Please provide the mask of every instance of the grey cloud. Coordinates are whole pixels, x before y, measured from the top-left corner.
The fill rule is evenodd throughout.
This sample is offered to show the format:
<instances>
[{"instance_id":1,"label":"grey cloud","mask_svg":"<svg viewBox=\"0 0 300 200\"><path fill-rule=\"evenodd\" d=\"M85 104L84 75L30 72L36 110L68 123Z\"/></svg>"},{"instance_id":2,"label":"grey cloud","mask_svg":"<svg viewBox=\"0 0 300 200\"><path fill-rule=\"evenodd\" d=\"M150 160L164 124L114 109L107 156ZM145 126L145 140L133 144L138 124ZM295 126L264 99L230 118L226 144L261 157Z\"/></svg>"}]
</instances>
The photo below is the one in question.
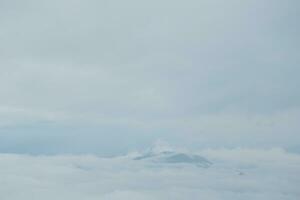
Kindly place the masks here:
<instances>
[{"instance_id":1,"label":"grey cloud","mask_svg":"<svg viewBox=\"0 0 300 200\"><path fill-rule=\"evenodd\" d=\"M164 138L179 143L185 141L184 145L226 145L221 143L233 143L228 146L245 146L257 143L261 146L274 146L291 147L298 146L291 139L297 137L299 128L294 121L298 116L300 94L298 90L299 58L299 29L297 25L299 3L293 0L283 1L210 1L153 1L149 2L133 0L125 1L38 1L32 0L24 2L3 0L0 4L0 71L0 126L5 127L0 136L4 138L14 138L18 141L20 126L33 140L37 137L52 138L51 134L61 135L61 143L71 134L81 139L94 137L98 140L105 140L112 135L129 138L133 135L137 140L150 142L158 138ZM45 127L54 129L58 133L49 133ZM25 125L40 130L30 134L32 130ZM39 125L48 122L47 126ZM79 133L73 129L80 129Z\"/></svg>"}]
</instances>

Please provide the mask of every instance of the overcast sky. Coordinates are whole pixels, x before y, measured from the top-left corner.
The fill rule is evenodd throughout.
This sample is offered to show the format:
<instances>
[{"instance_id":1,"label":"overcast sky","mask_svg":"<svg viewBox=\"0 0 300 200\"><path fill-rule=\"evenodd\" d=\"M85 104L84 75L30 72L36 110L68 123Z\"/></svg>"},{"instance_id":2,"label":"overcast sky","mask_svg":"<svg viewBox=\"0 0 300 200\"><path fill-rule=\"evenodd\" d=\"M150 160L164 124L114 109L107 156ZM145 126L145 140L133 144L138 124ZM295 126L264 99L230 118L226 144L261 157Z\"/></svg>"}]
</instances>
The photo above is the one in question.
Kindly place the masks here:
<instances>
[{"instance_id":1,"label":"overcast sky","mask_svg":"<svg viewBox=\"0 0 300 200\"><path fill-rule=\"evenodd\" d=\"M260 148L280 147L295 151L300 151L299 141L300 137L300 78L300 39L299 14L300 4L298 0L226 0L193 0L183 1L175 0L153 1L129 0L49 0L0 0L0 152L45 154L46 153L96 153L107 155L143 148L158 140L164 140L174 145L192 148L251 147Z\"/></svg>"}]
</instances>

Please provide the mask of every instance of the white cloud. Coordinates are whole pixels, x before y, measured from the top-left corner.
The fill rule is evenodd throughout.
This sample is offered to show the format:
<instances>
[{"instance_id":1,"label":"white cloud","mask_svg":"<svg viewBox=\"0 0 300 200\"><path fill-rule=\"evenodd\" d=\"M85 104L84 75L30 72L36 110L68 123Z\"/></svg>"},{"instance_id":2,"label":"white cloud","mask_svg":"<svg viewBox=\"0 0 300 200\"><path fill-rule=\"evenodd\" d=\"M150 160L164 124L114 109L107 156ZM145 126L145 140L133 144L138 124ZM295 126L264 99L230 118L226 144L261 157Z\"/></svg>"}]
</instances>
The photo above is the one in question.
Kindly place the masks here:
<instances>
[{"instance_id":1,"label":"white cloud","mask_svg":"<svg viewBox=\"0 0 300 200\"><path fill-rule=\"evenodd\" d=\"M177 200L190 199L223 200L231 199L242 200L254 199L263 200L267 199L290 200L298 199L300 195L298 188L300 181L300 159L299 155L290 154L280 149L262 150L255 149L215 150L211 149L199 152L214 163L210 168L205 169L187 165L179 167L150 165L145 161L132 160L128 156L108 158L102 158L90 155L33 156L6 154L0 154L0 198L4 200L16 200L20 199L29 200L42 199L46 200L55 199L78 199L97 200L102 199L106 200L127 199L149 200L156 199L173 199Z\"/></svg>"}]
</instances>

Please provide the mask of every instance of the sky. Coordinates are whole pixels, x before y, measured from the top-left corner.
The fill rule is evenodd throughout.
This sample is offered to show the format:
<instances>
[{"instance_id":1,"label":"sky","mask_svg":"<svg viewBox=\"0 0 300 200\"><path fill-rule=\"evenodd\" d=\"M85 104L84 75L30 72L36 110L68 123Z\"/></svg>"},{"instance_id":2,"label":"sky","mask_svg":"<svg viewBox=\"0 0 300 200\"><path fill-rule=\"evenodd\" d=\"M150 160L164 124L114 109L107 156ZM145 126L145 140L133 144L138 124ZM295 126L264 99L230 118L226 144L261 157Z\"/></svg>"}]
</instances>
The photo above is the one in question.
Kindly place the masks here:
<instances>
[{"instance_id":1,"label":"sky","mask_svg":"<svg viewBox=\"0 0 300 200\"><path fill-rule=\"evenodd\" d=\"M296 0L226 0L191 0L187 1L167 0L163 1L117 0L48 0L0 0L0 153L41 154L70 154L91 153L103 155L115 155L138 149L143 149L158 140L166 141L175 146L192 149L219 148L252 148L267 149L278 147L293 152L300 152L300 98L299 81L300 41L299 15L300 3Z\"/></svg>"}]
</instances>

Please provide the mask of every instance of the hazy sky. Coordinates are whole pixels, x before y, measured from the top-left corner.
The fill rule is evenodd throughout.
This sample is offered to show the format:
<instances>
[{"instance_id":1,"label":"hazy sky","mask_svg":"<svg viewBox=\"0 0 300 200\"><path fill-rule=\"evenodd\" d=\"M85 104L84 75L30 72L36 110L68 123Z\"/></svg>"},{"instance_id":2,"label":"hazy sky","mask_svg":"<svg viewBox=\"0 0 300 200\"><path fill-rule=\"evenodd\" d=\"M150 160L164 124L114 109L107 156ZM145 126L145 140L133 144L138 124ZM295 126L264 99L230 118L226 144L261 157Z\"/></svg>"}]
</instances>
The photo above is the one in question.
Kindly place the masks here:
<instances>
[{"instance_id":1,"label":"hazy sky","mask_svg":"<svg viewBox=\"0 0 300 200\"><path fill-rule=\"evenodd\" d=\"M192 148L223 147L257 147L261 148L278 147L299 151L300 129L300 79L300 38L299 15L300 4L298 0L191 0L187 1L167 0L162 1L120 0L53 0L49 1L37 0L0 0L0 152L37 153L84 153L114 154L144 147L159 139L165 140L174 145Z\"/></svg>"}]
</instances>

